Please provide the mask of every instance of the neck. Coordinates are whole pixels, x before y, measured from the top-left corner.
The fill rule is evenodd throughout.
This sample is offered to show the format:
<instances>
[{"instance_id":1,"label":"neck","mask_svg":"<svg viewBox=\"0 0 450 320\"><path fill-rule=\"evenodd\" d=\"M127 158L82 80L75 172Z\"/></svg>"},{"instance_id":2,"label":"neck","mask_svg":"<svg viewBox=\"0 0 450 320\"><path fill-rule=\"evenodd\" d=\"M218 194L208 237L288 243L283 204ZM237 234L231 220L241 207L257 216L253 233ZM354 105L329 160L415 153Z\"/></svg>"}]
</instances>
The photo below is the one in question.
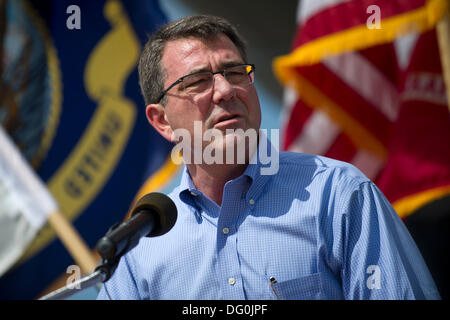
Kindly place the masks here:
<instances>
[{"instance_id":1,"label":"neck","mask_svg":"<svg viewBox=\"0 0 450 320\"><path fill-rule=\"evenodd\" d=\"M243 174L248 164L232 165L200 165L188 164L187 167L195 187L221 207L224 186L227 182L238 177Z\"/></svg>"}]
</instances>

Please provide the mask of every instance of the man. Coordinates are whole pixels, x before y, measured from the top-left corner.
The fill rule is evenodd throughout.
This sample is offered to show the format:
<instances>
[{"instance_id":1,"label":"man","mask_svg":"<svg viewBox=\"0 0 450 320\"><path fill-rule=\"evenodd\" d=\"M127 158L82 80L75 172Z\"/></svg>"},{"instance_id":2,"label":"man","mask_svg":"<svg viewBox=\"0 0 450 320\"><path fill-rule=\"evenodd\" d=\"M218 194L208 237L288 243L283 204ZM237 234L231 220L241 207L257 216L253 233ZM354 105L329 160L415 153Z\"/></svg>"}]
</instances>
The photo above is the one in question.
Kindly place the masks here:
<instances>
[{"instance_id":1,"label":"man","mask_svg":"<svg viewBox=\"0 0 450 320\"><path fill-rule=\"evenodd\" d=\"M147 106L146 115L151 125L165 138L174 142L185 142L181 152L186 163L181 184L169 195L178 207L178 219L172 230L160 237L141 239L139 245L122 258L114 275L103 287L98 299L439 299L438 294L424 261L402 222L376 186L354 167L345 163L317 156L292 153L277 153L278 171L263 175L263 165L258 157L266 138L261 134L253 144L242 132L258 132L262 115L254 84L254 67L248 64L245 45L233 27L224 19L208 16L192 16L170 23L155 33L144 48L139 65L140 83ZM216 161L212 163L204 158L208 147L212 148ZM205 134L215 139L204 139ZM198 144L198 134L203 137Z\"/></svg>"}]
</instances>

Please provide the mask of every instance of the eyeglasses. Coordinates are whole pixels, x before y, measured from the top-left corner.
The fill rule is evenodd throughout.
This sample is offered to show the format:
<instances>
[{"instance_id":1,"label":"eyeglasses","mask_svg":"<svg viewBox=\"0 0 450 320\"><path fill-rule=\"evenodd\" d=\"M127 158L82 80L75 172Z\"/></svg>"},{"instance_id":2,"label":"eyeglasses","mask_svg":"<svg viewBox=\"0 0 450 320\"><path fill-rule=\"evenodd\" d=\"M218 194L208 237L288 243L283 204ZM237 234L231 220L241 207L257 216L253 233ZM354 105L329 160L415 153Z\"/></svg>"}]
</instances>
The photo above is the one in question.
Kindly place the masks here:
<instances>
[{"instance_id":1,"label":"eyeglasses","mask_svg":"<svg viewBox=\"0 0 450 320\"><path fill-rule=\"evenodd\" d=\"M213 72L208 71L195 73L184 76L180 78L163 91L155 103L159 103L166 93L171 89L177 85L179 85L179 91L184 94L191 95L191 96L207 92L213 87L214 79L214 74L221 74L231 85L236 86L243 87L251 85L254 81L255 65L251 64L244 64L228 67L221 71Z\"/></svg>"}]
</instances>

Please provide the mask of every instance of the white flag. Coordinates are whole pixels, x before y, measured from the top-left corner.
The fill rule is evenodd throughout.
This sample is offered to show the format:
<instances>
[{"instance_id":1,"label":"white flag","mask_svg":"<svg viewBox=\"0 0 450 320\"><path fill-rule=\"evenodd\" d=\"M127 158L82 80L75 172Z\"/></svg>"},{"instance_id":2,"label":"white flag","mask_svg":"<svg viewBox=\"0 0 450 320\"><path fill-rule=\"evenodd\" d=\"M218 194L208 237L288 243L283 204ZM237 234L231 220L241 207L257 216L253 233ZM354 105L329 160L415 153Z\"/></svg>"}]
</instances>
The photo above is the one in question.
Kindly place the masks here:
<instances>
[{"instance_id":1,"label":"white flag","mask_svg":"<svg viewBox=\"0 0 450 320\"><path fill-rule=\"evenodd\" d=\"M54 213L57 209L57 203L40 179L21 154L2 127L0 125L0 276L4 274L21 256L27 247L37 234L39 230L45 223L49 214Z\"/></svg>"}]
</instances>

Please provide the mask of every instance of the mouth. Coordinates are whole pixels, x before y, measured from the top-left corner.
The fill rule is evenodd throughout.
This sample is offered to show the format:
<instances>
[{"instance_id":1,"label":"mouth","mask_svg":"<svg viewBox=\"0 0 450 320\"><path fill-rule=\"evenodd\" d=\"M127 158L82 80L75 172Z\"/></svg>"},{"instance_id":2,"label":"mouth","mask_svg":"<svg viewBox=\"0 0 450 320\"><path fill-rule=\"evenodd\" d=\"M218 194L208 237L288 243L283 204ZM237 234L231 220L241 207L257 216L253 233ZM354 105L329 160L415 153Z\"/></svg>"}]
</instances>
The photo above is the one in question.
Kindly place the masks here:
<instances>
[{"instance_id":1,"label":"mouth","mask_svg":"<svg viewBox=\"0 0 450 320\"><path fill-rule=\"evenodd\" d=\"M222 127L227 126L233 124L241 119L241 116L237 114L233 114L231 115L225 115L220 117L215 124L214 127Z\"/></svg>"}]
</instances>

